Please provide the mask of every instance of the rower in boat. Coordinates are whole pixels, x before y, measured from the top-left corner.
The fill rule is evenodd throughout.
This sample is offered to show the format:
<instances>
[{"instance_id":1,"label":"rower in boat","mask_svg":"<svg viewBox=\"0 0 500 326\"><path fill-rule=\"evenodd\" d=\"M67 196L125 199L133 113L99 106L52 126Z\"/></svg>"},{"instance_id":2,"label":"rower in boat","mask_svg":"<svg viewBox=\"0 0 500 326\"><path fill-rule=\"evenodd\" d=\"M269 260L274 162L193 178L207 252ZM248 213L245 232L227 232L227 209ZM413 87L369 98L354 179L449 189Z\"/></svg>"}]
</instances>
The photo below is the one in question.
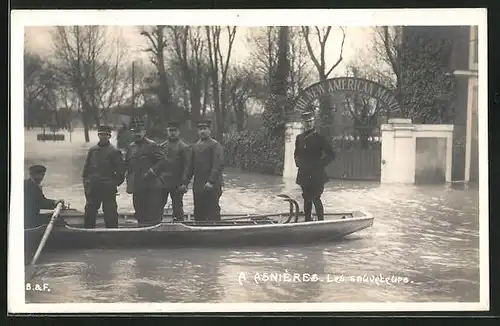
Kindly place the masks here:
<instances>
[{"instance_id":1,"label":"rower in boat","mask_svg":"<svg viewBox=\"0 0 500 326\"><path fill-rule=\"evenodd\" d=\"M296 137L294 155L295 163L298 168L296 183L301 186L304 203L304 209L305 221L312 221L312 205L314 204L317 217L318 220L324 220L324 209L321 199L324 189L324 185L328 179L324 168L335 158L335 154L331 145L327 138L317 132L315 126L315 117L313 112L305 112L302 116L305 131Z\"/></svg>"},{"instance_id":2,"label":"rower in boat","mask_svg":"<svg viewBox=\"0 0 500 326\"><path fill-rule=\"evenodd\" d=\"M117 191L117 187L123 183L124 179L125 168L121 151L110 143L111 133L111 128L108 126L99 126L98 131L99 142L94 146L89 149L82 174L86 201L85 209L84 222L84 228L95 228L97 212L102 203L105 225L108 228L118 228L118 217L116 197Z\"/></svg>"},{"instance_id":3,"label":"rower in boat","mask_svg":"<svg viewBox=\"0 0 500 326\"><path fill-rule=\"evenodd\" d=\"M196 221L219 221L221 218L220 214L221 210L219 200L222 194L222 189L223 179L222 175L223 169L223 159L224 151L222 145L216 140L211 137L211 120L203 120L198 123L197 128L199 139L193 146L192 153L192 162L189 174L187 179L189 182L194 175L193 187L194 211L194 216Z\"/></svg>"},{"instance_id":4,"label":"rower in boat","mask_svg":"<svg viewBox=\"0 0 500 326\"><path fill-rule=\"evenodd\" d=\"M133 204L135 212L135 217L138 222L138 226L147 226L156 224L162 221L162 212L160 208L162 201L161 182L159 178L162 169L167 162L163 152L158 144L146 136L144 121L134 121L131 127L131 130L134 136L134 140L129 146L125 155L127 193L133 194Z\"/></svg>"},{"instance_id":5,"label":"rower in boat","mask_svg":"<svg viewBox=\"0 0 500 326\"><path fill-rule=\"evenodd\" d=\"M167 129L168 140L159 145L169 161L160 177L162 184L162 192L161 211L163 211L170 195L172 206L172 210L174 221L182 221L184 217L183 204L183 197L187 190L189 183L188 177L191 157L191 151L190 146L180 139L180 124L176 121L168 122Z\"/></svg>"},{"instance_id":6,"label":"rower in boat","mask_svg":"<svg viewBox=\"0 0 500 326\"><path fill-rule=\"evenodd\" d=\"M52 214L40 214L40 209L53 209L60 203L64 204L64 200L62 199L55 200L46 198L43 192L41 183L45 176L47 168L42 165L32 165L29 169L30 178L24 180L24 229L34 228L44 224L48 224Z\"/></svg>"}]
</instances>

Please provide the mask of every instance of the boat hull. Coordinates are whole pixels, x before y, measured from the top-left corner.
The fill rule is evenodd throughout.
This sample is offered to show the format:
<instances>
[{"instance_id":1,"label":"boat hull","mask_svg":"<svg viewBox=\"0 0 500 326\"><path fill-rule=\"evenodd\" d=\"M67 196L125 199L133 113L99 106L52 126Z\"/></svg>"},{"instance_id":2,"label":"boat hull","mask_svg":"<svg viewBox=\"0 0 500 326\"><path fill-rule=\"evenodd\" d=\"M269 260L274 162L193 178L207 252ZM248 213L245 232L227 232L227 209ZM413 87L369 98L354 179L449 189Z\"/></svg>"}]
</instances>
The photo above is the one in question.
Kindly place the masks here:
<instances>
[{"instance_id":1,"label":"boat hull","mask_svg":"<svg viewBox=\"0 0 500 326\"><path fill-rule=\"evenodd\" d=\"M49 251L75 249L134 248L143 247L207 247L250 246L268 246L298 244L308 244L335 240L373 225L373 217L367 214L356 216L342 213L327 215L324 221L301 222L295 223L278 223L272 219L272 214L268 219L226 222L222 221L217 225L201 224L193 222L177 223L165 219L162 223L148 227L137 227L122 223L121 227L114 229L108 229L101 227L94 229L85 229L70 223L72 217L66 218L67 225L55 226L45 245L44 251ZM34 251L45 231L45 225L38 228L25 230L25 245L28 250Z\"/></svg>"}]
</instances>

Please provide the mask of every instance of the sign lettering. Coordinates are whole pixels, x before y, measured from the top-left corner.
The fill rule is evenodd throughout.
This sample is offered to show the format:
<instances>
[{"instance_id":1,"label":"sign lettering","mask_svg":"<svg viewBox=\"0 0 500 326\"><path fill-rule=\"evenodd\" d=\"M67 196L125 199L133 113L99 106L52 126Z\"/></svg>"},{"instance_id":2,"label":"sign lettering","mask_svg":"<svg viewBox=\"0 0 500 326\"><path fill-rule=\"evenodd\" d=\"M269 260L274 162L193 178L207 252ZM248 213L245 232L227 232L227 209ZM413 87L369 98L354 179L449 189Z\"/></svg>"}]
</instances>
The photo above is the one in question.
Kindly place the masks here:
<instances>
[{"instance_id":1,"label":"sign lettering","mask_svg":"<svg viewBox=\"0 0 500 326\"><path fill-rule=\"evenodd\" d=\"M356 92L370 96L379 100L390 110L399 110L400 107L398 102L391 91L382 85L378 83L362 78L348 77L330 78L324 83L319 82L310 86L299 93L295 100L295 109L299 110L303 110L314 100L330 93L339 92Z\"/></svg>"}]
</instances>

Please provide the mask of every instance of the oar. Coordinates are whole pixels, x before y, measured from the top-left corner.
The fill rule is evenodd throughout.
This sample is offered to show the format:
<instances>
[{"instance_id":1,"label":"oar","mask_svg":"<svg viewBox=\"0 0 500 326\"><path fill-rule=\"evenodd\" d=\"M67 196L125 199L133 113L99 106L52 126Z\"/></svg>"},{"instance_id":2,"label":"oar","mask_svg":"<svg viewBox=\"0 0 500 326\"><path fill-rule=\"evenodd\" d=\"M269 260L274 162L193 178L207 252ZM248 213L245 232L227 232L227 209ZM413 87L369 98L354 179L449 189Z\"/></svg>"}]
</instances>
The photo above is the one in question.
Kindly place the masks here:
<instances>
[{"instance_id":1,"label":"oar","mask_svg":"<svg viewBox=\"0 0 500 326\"><path fill-rule=\"evenodd\" d=\"M31 262L30 266L28 266L28 268L33 267L38 259L53 228L53 226L57 218L58 217L63 206L63 203L58 203L53 213L50 221L44 233L36 252ZM33 273L28 273L31 274Z\"/></svg>"}]
</instances>

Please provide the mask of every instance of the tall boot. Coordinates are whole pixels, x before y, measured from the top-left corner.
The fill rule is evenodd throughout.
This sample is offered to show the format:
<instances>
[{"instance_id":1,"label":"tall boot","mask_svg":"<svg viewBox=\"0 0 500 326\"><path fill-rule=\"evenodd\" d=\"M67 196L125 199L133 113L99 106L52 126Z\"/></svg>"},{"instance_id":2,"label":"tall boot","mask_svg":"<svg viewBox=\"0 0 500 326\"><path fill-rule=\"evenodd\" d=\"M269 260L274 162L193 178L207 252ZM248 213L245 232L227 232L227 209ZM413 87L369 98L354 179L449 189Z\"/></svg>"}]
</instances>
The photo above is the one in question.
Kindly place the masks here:
<instances>
[{"instance_id":1,"label":"tall boot","mask_svg":"<svg viewBox=\"0 0 500 326\"><path fill-rule=\"evenodd\" d=\"M314 200L314 204L317 217L318 221L323 221L324 219L324 208L322 202L320 198L315 198Z\"/></svg>"},{"instance_id":2,"label":"tall boot","mask_svg":"<svg viewBox=\"0 0 500 326\"><path fill-rule=\"evenodd\" d=\"M312 221L312 201L308 200L304 200L304 207L305 221L307 222Z\"/></svg>"}]
</instances>

